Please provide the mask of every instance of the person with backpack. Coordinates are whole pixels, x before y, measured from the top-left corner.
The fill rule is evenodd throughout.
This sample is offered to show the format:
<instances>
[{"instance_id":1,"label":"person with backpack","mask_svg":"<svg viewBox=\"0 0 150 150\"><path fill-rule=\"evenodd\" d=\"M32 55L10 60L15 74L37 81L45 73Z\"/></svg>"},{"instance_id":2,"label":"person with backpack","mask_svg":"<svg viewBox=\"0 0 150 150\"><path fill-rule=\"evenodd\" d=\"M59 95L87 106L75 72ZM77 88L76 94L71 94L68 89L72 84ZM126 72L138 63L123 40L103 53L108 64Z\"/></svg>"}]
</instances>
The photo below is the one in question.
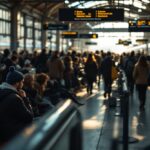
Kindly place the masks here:
<instances>
[{"instance_id":1,"label":"person with backpack","mask_svg":"<svg viewBox=\"0 0 150 150\"><path fill-rule=\"evenodd\" d=\"M134 85L133 72L136 61L135 56L135 54L133 50L130 54L130 55L127 59L125 65L125 72L127 79L127 86L129 91L131 95L133 95L134 89Z\"/></svg>"},{"instance_id":2,"label":"person with backpack","mask_svg":"<svg viewBox=\"0 0 150 150\"><path fill-rule=\"evenodd\" d=\"M26 94L22 89L23 85L24 77L22 73L18 71L16 71L14 66L9 67L9 71L6 77L6 81L0 85L0 129L0 141L1 143L5 143L9 141L11 139L25 127L32 122L33 118L33 113L32 108L26 96Z\"/></svg>"}]
</instances>

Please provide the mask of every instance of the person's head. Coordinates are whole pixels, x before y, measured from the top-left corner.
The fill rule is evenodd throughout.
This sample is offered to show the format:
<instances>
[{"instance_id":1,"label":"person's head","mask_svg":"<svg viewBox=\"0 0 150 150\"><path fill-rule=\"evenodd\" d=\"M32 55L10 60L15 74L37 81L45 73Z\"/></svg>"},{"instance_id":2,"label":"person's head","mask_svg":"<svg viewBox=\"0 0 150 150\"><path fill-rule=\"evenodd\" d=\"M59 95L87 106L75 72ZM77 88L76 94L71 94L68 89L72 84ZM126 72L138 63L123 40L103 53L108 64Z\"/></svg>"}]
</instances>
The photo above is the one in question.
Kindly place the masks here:
<instances>
[{"instance_id":1,"label":"person's head","mask_svg":"<svg viewBox=\"0 0 150 150\"><path fill-rule=\"evenodd\" d=\"M24 81L24 87L26 87L33 88L34 86L35 78L33 74L27 73L29 74L25 74Z\"/></svg>"},{"instance_id":2,"label":"person's head","mask_svg":"<svg viewBox=\"0 0 150 150\"><path fill-rule=\"evenodd\" d=\"M12 55L11 59L13 63L17 64L19 60L17 55Z\"/></svg>"},{"instance_id":3,"label":"person's head","mask_svg":"<svg viewBox=\"0 0 150 150\"><path fill-rule=\"evenodd\" d=\"M43 95L44 90L45 91L49 78L49 76L48 75L44 73L39 73L41 74L37 74L36 77L36 83L37 89L40 95Z\"/></svg>"},{"instance_id":4,"label":"person's head","mask_svg":"<svg viewBox=\"0 0 150 150\"><path fill-rule=\"evenodd\" d=\"M4 56L7 57L11 54L9 49L4 49Z\"/></svg>"},{"instance_id":5,"label":"person's head","mask_svg":"<svg viewBox=\"0 0 150 150\"><path fill-rule=\"evenodd\" d=\"M41 74L37 74L36 77L36 81L39 85L44 86L46 86L49 79L49 76L48 75L44 73L39 73Z\"/></svg>"},{"instance_id":6,"label":"person's head","mask_svg":"<svg viewBox=\"0 0 150 150\"><path fill-rule=\"evenodd\" d=\"M144 67L147 66L148 66L146 57L143 55L139 57L138 64Z\"/></svg>"},{"instance_id":7,"label":"person's head","mask_svg":"<svg viewBox=\"0 0 150 150\"><path fill-rule=\"evenodd\" d=\"M15 87L17 89L21 89L23 86L24 77L22 73L14 69L16 68L13 66L12 65L9 69L9 71L6 76L6 82L11 85Z\"/></svg>"}]
</instances>

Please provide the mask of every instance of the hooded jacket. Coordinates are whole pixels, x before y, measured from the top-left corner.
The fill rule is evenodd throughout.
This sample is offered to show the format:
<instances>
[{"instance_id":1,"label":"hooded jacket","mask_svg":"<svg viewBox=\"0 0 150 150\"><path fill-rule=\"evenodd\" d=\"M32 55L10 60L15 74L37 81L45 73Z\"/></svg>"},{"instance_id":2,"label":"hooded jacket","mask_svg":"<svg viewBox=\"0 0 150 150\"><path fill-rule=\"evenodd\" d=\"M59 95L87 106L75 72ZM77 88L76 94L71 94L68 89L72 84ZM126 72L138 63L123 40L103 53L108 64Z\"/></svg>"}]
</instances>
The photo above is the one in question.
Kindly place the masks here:
<instances>
[{"instance_id":1,"label":"hooded jacket","mask_svg":"<svg viewBox=\"0 0 150 150\"><path fill-rule=\"evenodd\" d=\"M22 97L20 97L17 91L14 87L7 83L4 83L0 85L0 140L1 142L5 142L9 140L13 137L27 125L32 122L33 116L33 114L29 107L26 104L26 103Z\"/></svg>"}]
</instances>

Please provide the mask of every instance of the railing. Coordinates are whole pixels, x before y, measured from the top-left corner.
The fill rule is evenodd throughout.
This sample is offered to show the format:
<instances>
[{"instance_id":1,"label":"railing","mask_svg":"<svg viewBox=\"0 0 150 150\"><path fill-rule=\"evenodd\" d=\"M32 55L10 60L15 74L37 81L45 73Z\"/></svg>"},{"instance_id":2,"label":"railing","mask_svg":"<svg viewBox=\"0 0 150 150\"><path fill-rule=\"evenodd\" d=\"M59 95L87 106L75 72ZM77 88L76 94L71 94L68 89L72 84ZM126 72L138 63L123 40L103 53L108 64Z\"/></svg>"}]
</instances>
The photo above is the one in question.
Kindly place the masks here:
<instances>
[{"instance_id":1,"label":"railing","mask_svg":"<svg viewBox=\"0 0 150 150\"><path fill-rule=\"evenodd\" d=\"M134 143L138 141L138 140L132 137L129 137L129 94L127 86L125 80L125 76L121 70L120 73L118 81L118 89L120 100L120 115L122 118L123 123L121 124L123 125L122 130L122 135L118 138L121 138L118 140L122 142L122 149L124 150L128 150L129 144L130 143Z\"/></svg>"},{"instance_id":2,"label":"railing","mask_svg":"<svg viewBox=\"0 0 150 150\"><path fill-rule=\"evenodd\" d=\"M3 150L63 150L61 149L68 150L82 150L82 134L81 117L79 112L75 106L71 101L72 100L68 99L62 104L52 112L50 112L39 121L35 121L31 126L27 128L19 135L4 147Z\"/></svg>"}]
</instances>

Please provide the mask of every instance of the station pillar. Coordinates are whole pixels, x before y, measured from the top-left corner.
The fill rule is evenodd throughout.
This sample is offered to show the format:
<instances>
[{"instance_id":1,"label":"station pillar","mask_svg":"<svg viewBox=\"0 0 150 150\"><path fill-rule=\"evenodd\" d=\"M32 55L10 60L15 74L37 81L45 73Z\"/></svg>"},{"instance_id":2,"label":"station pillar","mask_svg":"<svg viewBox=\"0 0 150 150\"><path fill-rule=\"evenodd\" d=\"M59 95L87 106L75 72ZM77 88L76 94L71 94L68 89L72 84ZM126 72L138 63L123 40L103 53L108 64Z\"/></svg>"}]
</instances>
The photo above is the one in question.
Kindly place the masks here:
<instances>
[{"instance_id":1,"label":"station pillar","mask_svg":"<svg viewBox=\"0 0 150 150\"><path fill-rule=\"evenodd\" d=\"M11 12L11 44L10 48L11 46L11 51L17 51L18 45L19 45L18 38L18 27L17 29L18 22L17 18L18 14L18 8L19 7L16 6L12 7Z\"/></svg>"},{"instance_id":2,"label":"station pillar","mask_svg":"<svg viewBox=\"0 0 150 150\"><path fill-rule=\"evenodd\" d=\"M56 32L56 50L60 51L60 31L58 29ZM63 45L62 44L62 46L63 46Z\"/></svg>"}]
</instances>

